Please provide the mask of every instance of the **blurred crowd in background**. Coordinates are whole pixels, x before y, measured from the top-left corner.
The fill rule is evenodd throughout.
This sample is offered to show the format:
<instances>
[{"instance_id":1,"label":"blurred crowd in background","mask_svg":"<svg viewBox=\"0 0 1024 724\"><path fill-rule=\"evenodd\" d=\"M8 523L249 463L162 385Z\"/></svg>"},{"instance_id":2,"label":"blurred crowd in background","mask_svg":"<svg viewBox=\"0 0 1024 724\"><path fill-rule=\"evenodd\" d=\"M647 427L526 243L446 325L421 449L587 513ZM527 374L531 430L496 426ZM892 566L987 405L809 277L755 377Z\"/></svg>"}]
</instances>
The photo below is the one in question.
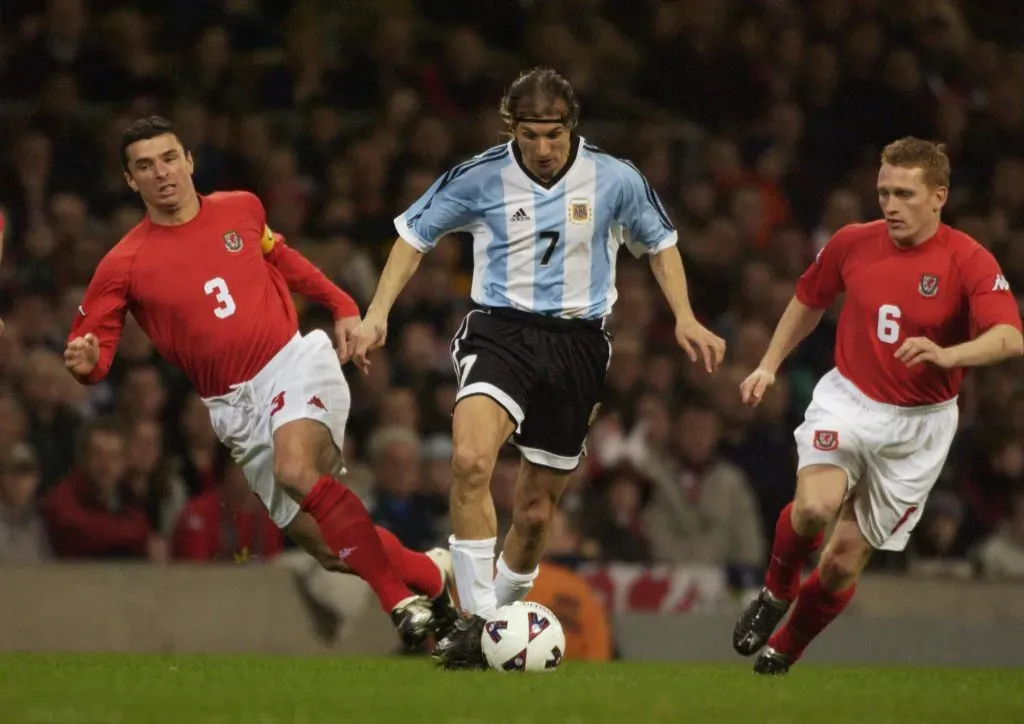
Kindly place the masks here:
<instances>
[{"instance_id":1,"label":"blurred crowd in background","mask_svg":"<svg viewBox=\"0 0 1024 724\"><path fill-rule=\"evenodd\" d=\"M158 111L172 118L195 158L199 192L243 188L260 194L272 225L365 307L395 236L392 220L451 164L503 141L497 102L508 83L526 66L549 64L569 76L582 100L581 134L610 152L636 161L678 226L694 309L730 343L726 367L710 377L674 346L672 320L645 264L621 253L612 360L604 403L550 539L552 560L660 562L725 566L738 586L754 585L763 568L776 518L794 488L794 429L820 376L832 366L833 313L796 352L763 405L754 411L739 404L738 383L756 366L800 273L839 226L879 217L874 188L880 147L906 133L946 142L955 169L945 218L994 251L1014 289L1024 290L1024 5L1014 0L804 0L487 0L372 0L271 2L267 0L4 0L0 24L0 206L8 219L0 281L0 468L0 563L86 557L266 561L287 547L213 434L205 408L181 376L160 359L130 318L108 380L92 388L77 385L60 359L67 331L99 257L142 217L141 202L125 187L117 149L123 127L137 117ZM456 386L447 345L467 307L472 255L467 239L455 235L430 253L394 309L387 350L376 354L368 377L346 368L353 392L344 477L382 523L415 549L446 542L451 410ZM1024 369L1018 362L970 373L961 397L963 429L907 553L877 557L875 567L956 576L1024 577ZM499 462L492 484L502 530L507 528L518 459L511 448ZM327 312L299 300L303 329L331 326Z\"/></svg>"}]
</instances>

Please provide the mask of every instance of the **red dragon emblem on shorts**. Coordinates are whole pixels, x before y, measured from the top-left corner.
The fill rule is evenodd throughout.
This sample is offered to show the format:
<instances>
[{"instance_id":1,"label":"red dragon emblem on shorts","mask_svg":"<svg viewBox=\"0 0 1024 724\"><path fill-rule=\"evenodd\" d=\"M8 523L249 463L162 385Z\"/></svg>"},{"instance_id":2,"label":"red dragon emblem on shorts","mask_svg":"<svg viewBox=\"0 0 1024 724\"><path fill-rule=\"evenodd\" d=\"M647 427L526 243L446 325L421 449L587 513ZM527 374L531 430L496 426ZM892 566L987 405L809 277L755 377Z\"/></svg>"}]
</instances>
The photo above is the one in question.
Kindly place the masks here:
<instances>
[{"instance_id":1,"label":"red dragon emblem on shorts","mask_svg":"<svg viewBox=\"0 0 1024 724\"><path fill-rule=\"evenodd\" d=\"M839 444L839 436L837 431L823 430L816 430L814 434L813 444L816 449L824 451L833 451L837 449Z\"/></svg>"}]
</instances>

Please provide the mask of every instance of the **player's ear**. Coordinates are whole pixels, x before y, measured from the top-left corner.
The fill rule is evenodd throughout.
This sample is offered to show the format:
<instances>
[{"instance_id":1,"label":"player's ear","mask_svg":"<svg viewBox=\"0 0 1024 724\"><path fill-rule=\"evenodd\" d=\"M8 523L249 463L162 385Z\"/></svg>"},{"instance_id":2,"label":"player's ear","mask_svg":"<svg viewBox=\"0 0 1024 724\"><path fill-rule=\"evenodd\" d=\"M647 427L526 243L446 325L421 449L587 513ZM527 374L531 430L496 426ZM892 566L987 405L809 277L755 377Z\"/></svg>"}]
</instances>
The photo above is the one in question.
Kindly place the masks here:
<instances>
[{"instance_id":1,"label":"player's ear","mask_svg":"<svg viewBox=\"0 0 1024 724\"><path fill-rule=\"evenodd\" d=\"M935 189L934 198L936 206L935 211L937 212L943 208L948 198L948 187L944 186L940 186Z\"/></svg>"},{"instance_id":2,"label":"player's ear","mask_svg":"<svg viewBox=\"0 0 1024 724\"><path fill-rule=\"evenodd\" d=\"M125 170L124 177L127 184L132 191L138 193L138 188L136 183L129 172Z\"/></svg>"},{"instance_id":3,"label":"player's ear","mask_svg":"<svg viewBox=\"0 0 1024 724\"><path fill-rule=\"evenodd\" d=\"M194 172L194 160L191 151L186 151L185 156L186 163L187 169L190 175Z\"/></svg>"}]
</instances>

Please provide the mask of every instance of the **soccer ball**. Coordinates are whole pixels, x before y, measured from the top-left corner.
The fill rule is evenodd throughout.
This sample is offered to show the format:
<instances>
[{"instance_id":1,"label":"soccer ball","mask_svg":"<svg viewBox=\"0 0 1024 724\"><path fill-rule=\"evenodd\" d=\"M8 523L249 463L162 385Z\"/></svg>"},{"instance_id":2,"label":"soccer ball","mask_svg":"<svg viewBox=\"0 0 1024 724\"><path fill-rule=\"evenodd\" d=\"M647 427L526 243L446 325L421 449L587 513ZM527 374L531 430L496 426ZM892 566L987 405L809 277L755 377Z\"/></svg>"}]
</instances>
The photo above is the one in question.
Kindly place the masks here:
<instances>
[{"instance_id":1,"label":"soccer ball","mask_svg":"<svg viewBox=\"0 0 1024 724\"><path fill-rule=\"evenodd\" d=\"M555 670L562 661L565 651L565 638L563 628L554 613L542 605L530 601L513 603L498 609L496 618L485 624L481 640L482 651L490 668L501 671L542 672Z\"/></svg>"}]
</instances>

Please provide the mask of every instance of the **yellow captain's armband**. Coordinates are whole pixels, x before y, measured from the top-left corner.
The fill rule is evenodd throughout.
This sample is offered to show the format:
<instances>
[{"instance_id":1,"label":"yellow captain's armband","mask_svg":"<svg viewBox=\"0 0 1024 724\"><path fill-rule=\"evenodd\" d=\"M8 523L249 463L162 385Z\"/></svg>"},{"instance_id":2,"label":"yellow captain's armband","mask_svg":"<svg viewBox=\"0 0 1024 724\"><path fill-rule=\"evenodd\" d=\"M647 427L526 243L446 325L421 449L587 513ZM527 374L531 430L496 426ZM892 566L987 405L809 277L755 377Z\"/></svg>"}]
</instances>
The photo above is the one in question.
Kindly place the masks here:
<instances>
[{"instance_id":1,"label":"yellow captain's armband","mask_svg":"<svg viewBox=\"0 0 1024 724\"><path fill-rule=\"evenodd\" d=\"M260 241L262 253L267 254L271 252L275 244L275 238L269 226L265 224L263 233Z\"/></svg>"}]
</instances>

